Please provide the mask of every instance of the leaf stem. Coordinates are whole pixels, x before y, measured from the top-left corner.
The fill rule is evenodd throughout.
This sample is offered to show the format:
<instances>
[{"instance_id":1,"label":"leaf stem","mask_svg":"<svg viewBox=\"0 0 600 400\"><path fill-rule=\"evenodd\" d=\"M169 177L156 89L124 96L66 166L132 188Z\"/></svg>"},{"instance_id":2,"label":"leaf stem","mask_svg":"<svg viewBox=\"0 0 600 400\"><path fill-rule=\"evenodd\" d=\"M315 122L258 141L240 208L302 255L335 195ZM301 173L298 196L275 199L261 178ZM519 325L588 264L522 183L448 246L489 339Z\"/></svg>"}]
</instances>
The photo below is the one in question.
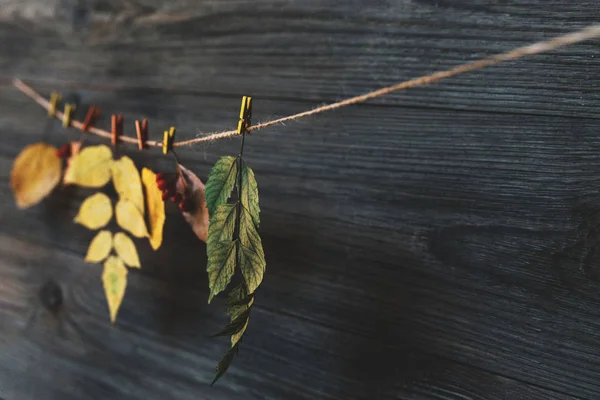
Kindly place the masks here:
<instances>
[{"instance_id":1,"label":"leaf stem","mask_svg":"<svg viewBox=\"0 0 600 400\"><path fill-rule=\"evenodd\" d=\"M179 158L174 150L169 151L171 152L174 157L176 162L177 172L178 177L180 178L183 184L184 190L186 192L187 192L188 186L187 182L183 173L180 167L180 163Z\"/></svg>"},{"instance_id":2,"label":"leaf stem","mask_svg":"<svg viewBox=\"0 0 600 400\"><path fill-rule=\"evenodd\" d=\"M240 159L242 158L243 154L244 147L245 141L246 133L247 132L243 131L242 136L241 146L239 155Z\"/></svg>"},{"instance_id":3,"label":"leaf stem","mask_svg":"<svg viewBox=\"0 0 600 400\"><path fill-rule=\"evenodd\" d=\"M242 134L242 139L240 151L238 158L235 162L238 162L237 174L237 189L236 218L235 225L234 240L239 241L240 239L240 230L241 220L242 204L241 200L242 194L242 178L243 154L245 139L245 130ZM239 248L240 244L236 245L236 270L239 269L241 264L240 259L240 253Z\"/></svg>"}]
</instances>

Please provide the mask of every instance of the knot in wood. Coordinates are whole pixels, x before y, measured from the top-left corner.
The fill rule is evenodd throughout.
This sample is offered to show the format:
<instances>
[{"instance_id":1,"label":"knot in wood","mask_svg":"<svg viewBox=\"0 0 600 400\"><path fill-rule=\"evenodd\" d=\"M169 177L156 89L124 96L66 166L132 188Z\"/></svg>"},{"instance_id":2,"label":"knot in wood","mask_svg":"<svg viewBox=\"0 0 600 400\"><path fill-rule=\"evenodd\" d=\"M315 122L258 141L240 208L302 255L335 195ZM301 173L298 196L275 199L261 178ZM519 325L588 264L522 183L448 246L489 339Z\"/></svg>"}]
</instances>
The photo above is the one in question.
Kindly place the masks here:
<instances>
[{"instance_id":1,"label":"knot in wood","mask_svg":"<svg viewBox=\"0 0 600 400\"><path fill-rule=\"evenodd\" d=\"M53 280L48 280L42 287L40 291L40 298L43 305L46 309L54 313L58 311L61 306L63 302L63 296L61 287Z\"/></svg>"}]
</instances>

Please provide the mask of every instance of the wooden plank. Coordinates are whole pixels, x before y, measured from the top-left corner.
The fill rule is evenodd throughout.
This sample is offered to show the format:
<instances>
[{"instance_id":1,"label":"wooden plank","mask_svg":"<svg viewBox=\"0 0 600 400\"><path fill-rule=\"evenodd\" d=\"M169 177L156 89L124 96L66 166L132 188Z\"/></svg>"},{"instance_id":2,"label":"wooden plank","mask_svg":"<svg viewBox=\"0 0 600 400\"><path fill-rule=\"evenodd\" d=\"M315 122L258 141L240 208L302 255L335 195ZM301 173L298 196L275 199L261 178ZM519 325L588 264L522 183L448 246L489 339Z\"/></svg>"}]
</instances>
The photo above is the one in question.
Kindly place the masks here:
<instances>
[{"instance_id":1,"label":"wooden plank","mask_svg":"<svg viewBox=\"0 0 600 400\"><path fill-rule=\"evenodd\" d=\"M599 397L599 350L597 259L591 267L555 254L578 239L577 258L594 243L600 123L594 113L599 105L596 45L590 43L464 76L433 87L418 89L259 132L250 137L246 155L259 180L267 272L240 356L225 379L212 389L206 386L227 343L207 337L225 323L222 307L207 304L204 250L175 209L170 207L163 248L157 254L140 241L143 270L131 272L128 292L116 327L110 326L99 277L101 268L81 261L93 234L70 222L89 190L61 190L37 208L17 212L7 185L11 162L24 145L40 140L45 123L43 111L11 87L0 87L0 189L0 398L154 398L495 399L578 399ZM0 67L5 75L177 88L80 91L84 102L99 104L106 113L123 112L131 135L133 118L149 117L152 138L174 123L180 139L235 126L241 94L255 96L255 120L267 120L592 24L600 9L596 1L539 0L506 2L424 1L353 2L261 0L251 3L178 0L167 3L149 1L43 2L36 0L3 1L0 10ZM219 155L236 153L237 140L180 149L183 163L204 178ZM39 291L50 281L58 283L65 301L57 316L44 309ZM138 163L159 170L173 169L173 162L154 153L130 153ZM590 242L584 242L575 230L580 218L589 224ZM64 135L57 123L50 142L58 144L79 134ZM44 91L61 87L44 84Z\"/></svg>"},{"instance_id":2,"label":"wooden plank","mask_svg":"<svg viewBox=\"0 0 600 400\"><path fill-rule=\"evenodd\" d=\"M35 78L58 79L100 83L184 88L206 94L213 93L237 97L248 93L257 98L292 99L326 102L348 97L581 28L594 22L600 10L598 1L542 0L487 4L458 1L391 1L380 3L365 0L342 3L335 1L257 1L252 3L179 1L162 4L127 1L113 2L103 1L83 3L83 9L74 7L75 2L62 2L53 8L38 0L31 0L7 9L5 21L0 27L0 39L6 43L2 65L3 74ZM600 94L594 89L600 82L597 73L600 61L594 56L595 43L586 43L545 55L494 67L486 71L468 74L431 87L407 91L372 101L377 104L432 108L482 110L497 112L593 117Z\"/></svg>"},{"instance_id":3,"label":"wooden plank","mask_svg":"<svg viewBox=\"0 0 600 400\"><path fill-rule=\"evenodd\" d=\"M134 272L130 273L127 300L121 311L117 328L108 324L100 278L100 269L82 264L77 254L26 242L2 234L0 238L2 257L0 296L3 301L1 314L0 393L8 398L74 399L91 396L95 398L179 398L184 399L345 398L368 399L375 395L379 398L425 398L434 399L473 398L502 399L515 393L530 399L574 399L538 387L484 372L435 355L425 354L409 346L398 348L364 337L270 311L259 305L253 313L254 334L225 381L213 388L205 387L212 377L213 359L220 355L223 345L207 336L216 329L216 310L203 304L207 292L197 288L192 289ZM56 280L63 291L64 305L56 316L45 309L36 293L49 277Z\"/></svg>"},{"instance_id":4,"label":"wooden plank","mask_svg":"<svg viewBox=\"0 0 600 400\"><path fill-rule=\"evenodd\" d=\"M262 228L269 266L242 355L221 391L261 388L275 398L288 398L292 391L314 389L305 396L368 398L367 388L379 387L383 395L438 397L457 384L460 374L413 384L412 367L425 358L424 375L439 363L504 382L496 387L486 378L477 384L475 379L447 393L447 398L472 391L487 399L521 391L540 397L570 395L586 398L597 392L598 291L597 282L590 282L578 292L570 291L550 264L552 254L575 228L571 215L574 197L595 192L598 120L404 109L375 107L358 107L258 133L249 138L247 155L258 176L264 220ZM188 382L194 393L210 379L214 363L223 351L223 343L205 338L223 323L222 310L204 305L207 294L203 248L174 210L170 210L164 249L153 255L145 245L142 274L134 274L117 329L132 330L128 343L150 340L147 357L166 357L165 366L189 360L167 375ZM81 314L93 314L93 321L79 322L80 330L96 332L78 341L90 341L119 359L126 350L105 340L111 335L98 277L99 269L80 262L92 235L70 222L87 191L58 194L41 207L16 214L6 185L2 192L3 241L7 248L17 247L8 236L43 245L47 252L67 252L72 260L63 261L41 256L51 267L36 287L52 276L67 288L77 285L80 289L68 301L85 304ZM169 95L167 107L154 115L150 126L168 126L168 122L189 114L180 138L187 139L193 126L216 127L236 112L237 104L231 99ZM4 175L9 171L10 161L24 144L38 139L44 113L12 89L0 92L0 103L7 113L0 123L15 133L5 140L0 159ZM84 99L101 105L106 112L121 110L130 122L133 116L150 112L157 99L89 92ZM217 156L237 151L235 141L223 141L206 147L181 149L182 162L204 177ZM108 385L113 376L105 358L97 362L103 376L85 375L92 385ZM136 159L158 169L172 168L172 160L133 153ZM269 114L298 107L297 103L263 101L259 108ZM123 391L146 399L150 392L128 386ZM52 360L43 343L34 358ZM392 366L412 352L417 354L397 370ZM56 127L55 144L68 138ZM17 324L23 308L6 318ZM175 359L166 356L173 348L181 349ZM30 342L20 342L15 349L30 348ZM10 291L0 298L14 298ZM139 376L158 374L146 371Z\"/></svg>"}]
</instances>

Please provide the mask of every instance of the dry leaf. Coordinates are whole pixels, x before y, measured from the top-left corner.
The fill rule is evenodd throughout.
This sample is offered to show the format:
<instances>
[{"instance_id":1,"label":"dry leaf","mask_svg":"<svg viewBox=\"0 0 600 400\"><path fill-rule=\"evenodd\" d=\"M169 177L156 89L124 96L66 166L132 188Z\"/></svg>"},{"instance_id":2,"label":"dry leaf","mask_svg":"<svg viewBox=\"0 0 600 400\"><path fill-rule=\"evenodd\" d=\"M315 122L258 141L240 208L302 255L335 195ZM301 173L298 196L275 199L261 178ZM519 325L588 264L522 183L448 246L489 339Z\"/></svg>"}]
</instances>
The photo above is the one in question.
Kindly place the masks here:
<instances>
[{"instance_id":1,"label":"dry leaf","mask_svg":"<svg viewBox=\"0 0 600 400\"><path fill-rule=\"evenodd\" d=\"M108 257L112 248L112 235L110 231L106 230L102 230L97 234L91 242L85 259L86 262L95 263L102 261Z\"/></svg>"},{"instance_id":2,"label":"dry leaf","mask_svg":"<svg viewBox=\"0 0 600 400\"><path fill-rule=\"evenodd\" d=\"M162 199L162 194L156 183L156 174L147 168L143 168L142 173L142 179L146 192L146 197L150 230L150 234L149 241L153 249L157 250L160 246L162 242L163 228L165 221L165 209L164 202Z\"/></svg>"},{"instance_id":3,"label":"dry leaf","mask_svg":"<svg viewBox=\"0 0 600 400\"><path fill-rule=\"evenodd\" d=\"M115 209L117 224L136 237L140 238L149 236L145 223L144 218L137 207L130 200L121 199L117 204Z\"/></svg>"},{"instance_id":4,"label":"dry leaf","mask_svg":"<svg viewBox=\"0 0 600 400\"><path fill-rule=\"evenodd\" d=\"M107 195L101 193L97 193L84 200L74 221L92 230L98 229L104 227L110 220L113 214L111 202Z\"/></svg>"},{"instance_id":5,"label":"dry leaf","mask_svg":"<svg viewBox=\"0 0 600 400\"><path fill-rule=\"evenodd\" d=\"M117 254L123 261L127 266L141 268L139 257L134 243L126 234L122 232L117 232L114 237L114 247Z\"/></svg>"},{"instance_id":6,"label":"dry leaf","mask_svg":"<svg viewBox=\"0 0 600 400\"><path fill-rule=\"evenodd\" d=\"M114 256L110 256L104 264L104 269L102 279L110 314L110 319L113 324L115 323L116 317L124 296L127 283L127 278L128 270L120 259Z\"/></svg>"},{"instance_id":7,"label":"dry leaf","mask_svg":"<svg viewBox=\"0 0 600 400\"><path fill-rule=\"evenodd\" d=\"M132 202L140 211L143 216L144 212L144 202L141 182L139 173L133 161L128 156L124 156L111 164L111 169L113 182L116 191L121 199L126 199Z\"/></svg>"},{"instance_id":8,"label":"dry leaf","mask_svg":"<svg viewBox=\"0 0 600 400\"><path fill-rule=\"evenodd\" d=\"M182 212L184 218L190 225L192 229L199 239L206 242L208 233L209 219L208 210L206 206L205 195L205 186L201 180L192 172L181 165L179 166L186 178L188 185L188 192L191 197L193 205L193 211L189 212Z\"/></svg>"},{"instance_id":9,"label":"dry leaf","mask_svg":"<svg viewBox=\"0 0 600 400\"><path fill-rule=\"evenodd\" d=\"M26 208L34 205L38 203L49 194L58 183L62 172L62 164L60 158L56 155L57 150L55 147L42 143L37 143L25 147L17 157L14 162L11 174L11 187L15 197L16 203L19 208Z\"/></svg>"},{"instance_id":10,"label":"dry leaf","mask_svg":"<svg viewBox=\"0 0 600 400\"><path fill-rule=\"evenodd\" d=\"M86 187L103 187L111 178L112 151L108 146L102 145L85 147L81 152L70 160L70 166L65 173L64 180L64 184L74 184Z\"/></svg>"}]
</instances>

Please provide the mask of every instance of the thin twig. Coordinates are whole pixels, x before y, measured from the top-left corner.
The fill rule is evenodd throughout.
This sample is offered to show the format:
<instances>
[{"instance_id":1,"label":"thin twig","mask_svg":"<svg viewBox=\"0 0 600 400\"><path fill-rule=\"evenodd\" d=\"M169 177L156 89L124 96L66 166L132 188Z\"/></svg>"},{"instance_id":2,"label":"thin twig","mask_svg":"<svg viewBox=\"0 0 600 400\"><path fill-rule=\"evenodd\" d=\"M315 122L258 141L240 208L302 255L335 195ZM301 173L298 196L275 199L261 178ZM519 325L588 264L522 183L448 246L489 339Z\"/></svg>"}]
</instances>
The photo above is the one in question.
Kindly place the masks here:
<instances>
[{"instance_id":1,"label":"thin twig","mask_svg":"<svg viewBox=\"0 0 600 400\"><path fill-rule=\"evenodd\" d=\"M419 86L427 85L468 72L482 69L502 62L514 60L527 56L543 53L565 46L600 37L600 25L596 24L576 32L568 34L549 40L518 48L514 50L499 54L483 59L464 64L448 70L413 79L341 101L309 110L296 114L262 123L249 127L247 131L253 131L263 129L267 127L329 111L351 105L360 103L398 91ZM224 131L212 133L192 139L174 143L173 147L187 146L199 143L212 141L238 135L237 130ZM12 84L47 110L50 106L48 101L19 79L14 79ZM111 138L111 133L97 128L91 127L88 132L107 138ZM128 143L137 144L137 138L121 136L121 140ZM162 142L154 141L147 141L148 146L162 146ZM81 129L82 123L73 120L72 126ZM56 117L61 119L63 114L57 110Z\"/></svg>"}]
</instances>

